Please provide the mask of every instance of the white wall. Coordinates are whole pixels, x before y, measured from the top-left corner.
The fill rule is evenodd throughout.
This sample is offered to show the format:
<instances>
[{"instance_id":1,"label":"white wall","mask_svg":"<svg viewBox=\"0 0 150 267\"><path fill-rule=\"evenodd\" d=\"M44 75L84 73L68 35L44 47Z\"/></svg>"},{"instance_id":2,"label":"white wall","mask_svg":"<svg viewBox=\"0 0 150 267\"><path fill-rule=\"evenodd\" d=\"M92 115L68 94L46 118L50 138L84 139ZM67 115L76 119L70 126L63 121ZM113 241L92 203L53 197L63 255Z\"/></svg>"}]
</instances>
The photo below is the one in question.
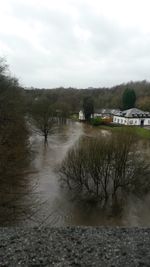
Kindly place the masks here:
<instances>
[{"instance_id":1,"label":"white wall","mask_svg":"<svg viewBox=\"0 0 150 267\"><path fill-rule=\"evenodd\" d=\"M113 122L119 124L127 125L128 123L128 119L124 118L126 117L113 116Z\"/></svg>"},{"instance_id":2,"label":"white wall","mask_svg":"<svg viewBox=\"0 0 150 267\"><path fill-rule=\"evenodd\" d=\"M145 118L144 121L144 125L150 125L150 118Z\"/></svg>"},{"instance_id":3,"label":"white wall","mask_svg":"<svg viewBox=\"0 0 150 267\"><path fill-rule=\"evenodd\" d=\"M85 120L85 117L83 111L80 111L79 114L79 120Z\"/></svg>"},{"instance_id":4,"label":"white wall","mask_svg":"<svg viewBox=\"0 0 150 267\"><path fill-rule=\"evenodd\" d=\"M128 118L116 116L113 117L113 122L118 124L127 125L141 125L141 120L144 120L144 124L142 125L150 125L150 118Z\"/></svg>"}]
</instances>

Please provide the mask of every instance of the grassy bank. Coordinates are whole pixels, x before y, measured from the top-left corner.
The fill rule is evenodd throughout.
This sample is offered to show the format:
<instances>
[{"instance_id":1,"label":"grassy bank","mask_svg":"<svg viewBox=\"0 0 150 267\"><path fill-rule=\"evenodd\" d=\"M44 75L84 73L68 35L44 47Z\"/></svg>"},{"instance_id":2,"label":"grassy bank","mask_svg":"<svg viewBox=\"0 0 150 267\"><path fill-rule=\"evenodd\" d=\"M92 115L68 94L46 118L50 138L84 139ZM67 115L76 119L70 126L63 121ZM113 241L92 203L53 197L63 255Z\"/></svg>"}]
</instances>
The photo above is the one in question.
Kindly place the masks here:
<instances>
[{"instance_id":1,"label":"grassy bank","mask_svg":"<svg viewBox=\"0 0 150 267\"><path fill-rule=\"evenodd\" d=\"M114 126L114 128L111 124L111 126L109 125L105 126L107 125L101 125L97 127L99 128L97 129L101 129L108 130L114 132L122 131L123 129L126 130L127 128L134 132L136 136L137 136L144 139L150 139L150 129L143 128L136 126Z\"/></svg>"}]
</instances>

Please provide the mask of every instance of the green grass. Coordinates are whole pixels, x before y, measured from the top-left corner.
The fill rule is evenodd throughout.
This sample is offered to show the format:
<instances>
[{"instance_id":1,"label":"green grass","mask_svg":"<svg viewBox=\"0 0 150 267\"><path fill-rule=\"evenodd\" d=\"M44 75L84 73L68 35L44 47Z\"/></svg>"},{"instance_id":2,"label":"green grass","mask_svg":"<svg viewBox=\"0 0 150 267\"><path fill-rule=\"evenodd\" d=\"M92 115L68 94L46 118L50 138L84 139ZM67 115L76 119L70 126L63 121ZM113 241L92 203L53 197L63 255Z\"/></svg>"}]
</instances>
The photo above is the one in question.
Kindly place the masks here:
<instances>
[{"instance_id":1,"label":"green grass","mask_svg":"<svg viewBox=\"0 0 150 267\"><path fill-rule=\"evenodd\" d=\"M131 126L108 126L110 125L106 126L102 125L98 127L98 129L102 129L107 130L114 132L118 132L123 130L124 128L124 130L128 128L129 129L135 133L135 135L141 138L146 139L150 139L150 129L142 128L143 127Z\"/></svg>"},{"instance_id":2,"label":"green grass","mask_svg":"<svg viewBox=\"0 0 150 267\"><path fill-rule=\"evenodd\" d=\"M134 127L135 131L136 134L140 137L146 139L150 139L150 129L147 129L139 127Z\"/></svg>"}]
</instances>

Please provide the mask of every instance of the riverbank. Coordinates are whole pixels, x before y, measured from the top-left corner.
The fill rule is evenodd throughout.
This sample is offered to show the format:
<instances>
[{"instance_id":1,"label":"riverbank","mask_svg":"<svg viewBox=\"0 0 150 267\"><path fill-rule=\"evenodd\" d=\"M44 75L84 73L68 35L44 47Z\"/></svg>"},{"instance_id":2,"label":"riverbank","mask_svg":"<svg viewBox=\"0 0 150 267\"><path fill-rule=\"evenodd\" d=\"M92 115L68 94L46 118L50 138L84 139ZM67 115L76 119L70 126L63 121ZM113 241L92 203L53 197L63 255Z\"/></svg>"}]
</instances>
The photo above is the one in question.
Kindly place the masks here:
<instances>
[{"instance_id":1,"label":"riverbank","mask_svg":"<svg viewBox=\"0 0 150 267\"><path fill-rule=\"evenodd\" d=\"M1 239L0 246L0 266L37 266L53 266L58 267L65 266L63 267L76 266L122 266L149 266L150 262L150 255L149 251L150 243L150 228L124 228L84 227L68 227L64 228L44 228L40 229L36 228L0 228L0 235Z\"/></svg>"},{"instance_id":2,"label":"riverbank","mask_svg":"<svg viewBox=\"0 0 150 267\"><path fill-rule=\"evenodd\" d=\"M97 128L99 130L106 130L112 132L118 132L124 130L130 129L130 131L132 131L135 135L136 136L142 139L146 139L149 140L150 138L150 128L149 126L145 127L133 126L123 126L121 125L117 126L119 125L107 124L109 125L105 125L93 126L93 128Z\"/></svg>"}]
</instances>

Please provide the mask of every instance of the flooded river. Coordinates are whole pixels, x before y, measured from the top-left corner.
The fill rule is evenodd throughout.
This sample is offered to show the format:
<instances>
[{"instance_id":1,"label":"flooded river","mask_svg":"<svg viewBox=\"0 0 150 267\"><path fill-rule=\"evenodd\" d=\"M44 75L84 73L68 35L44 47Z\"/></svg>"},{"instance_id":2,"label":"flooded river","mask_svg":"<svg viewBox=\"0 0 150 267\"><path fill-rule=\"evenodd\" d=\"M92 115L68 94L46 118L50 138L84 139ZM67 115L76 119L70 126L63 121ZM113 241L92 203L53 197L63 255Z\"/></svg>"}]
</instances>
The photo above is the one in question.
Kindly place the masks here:
<instances>
[{"instance_id":1,"label":"flooded river","mask_svg":"<svg viewBox=\"0 0 150 267\"><path fill-rule=\"evenodd\" d=\"M103 211L96 207L87 204L83 206L72 201L68 195L60 185L58 170L59 166L64 158L69 148L73 146L82 135L97 135L99 130L93 128L77 122L68 122L68 124L59 126L54 133L49 136L48 144L44 146L43 137L36 134L30 137L30 140L33 153L33 158L30 167L25 172L25 180L26 184L21 188L16 186L13 190L13 192L8 190L1 195L1 203L3 199L0 212L1 212L0 224L4 226L10 225L25 226L36 226L40 227L45 226L87 225L96 226L100 225L111 226L117 225L120 226L150 226L150 195L141 200L134 197L128 198L122 211L119 215L114 213ZM106 131L103 131L104 135L110 134Z\"/></svg>"}]
</instances>

